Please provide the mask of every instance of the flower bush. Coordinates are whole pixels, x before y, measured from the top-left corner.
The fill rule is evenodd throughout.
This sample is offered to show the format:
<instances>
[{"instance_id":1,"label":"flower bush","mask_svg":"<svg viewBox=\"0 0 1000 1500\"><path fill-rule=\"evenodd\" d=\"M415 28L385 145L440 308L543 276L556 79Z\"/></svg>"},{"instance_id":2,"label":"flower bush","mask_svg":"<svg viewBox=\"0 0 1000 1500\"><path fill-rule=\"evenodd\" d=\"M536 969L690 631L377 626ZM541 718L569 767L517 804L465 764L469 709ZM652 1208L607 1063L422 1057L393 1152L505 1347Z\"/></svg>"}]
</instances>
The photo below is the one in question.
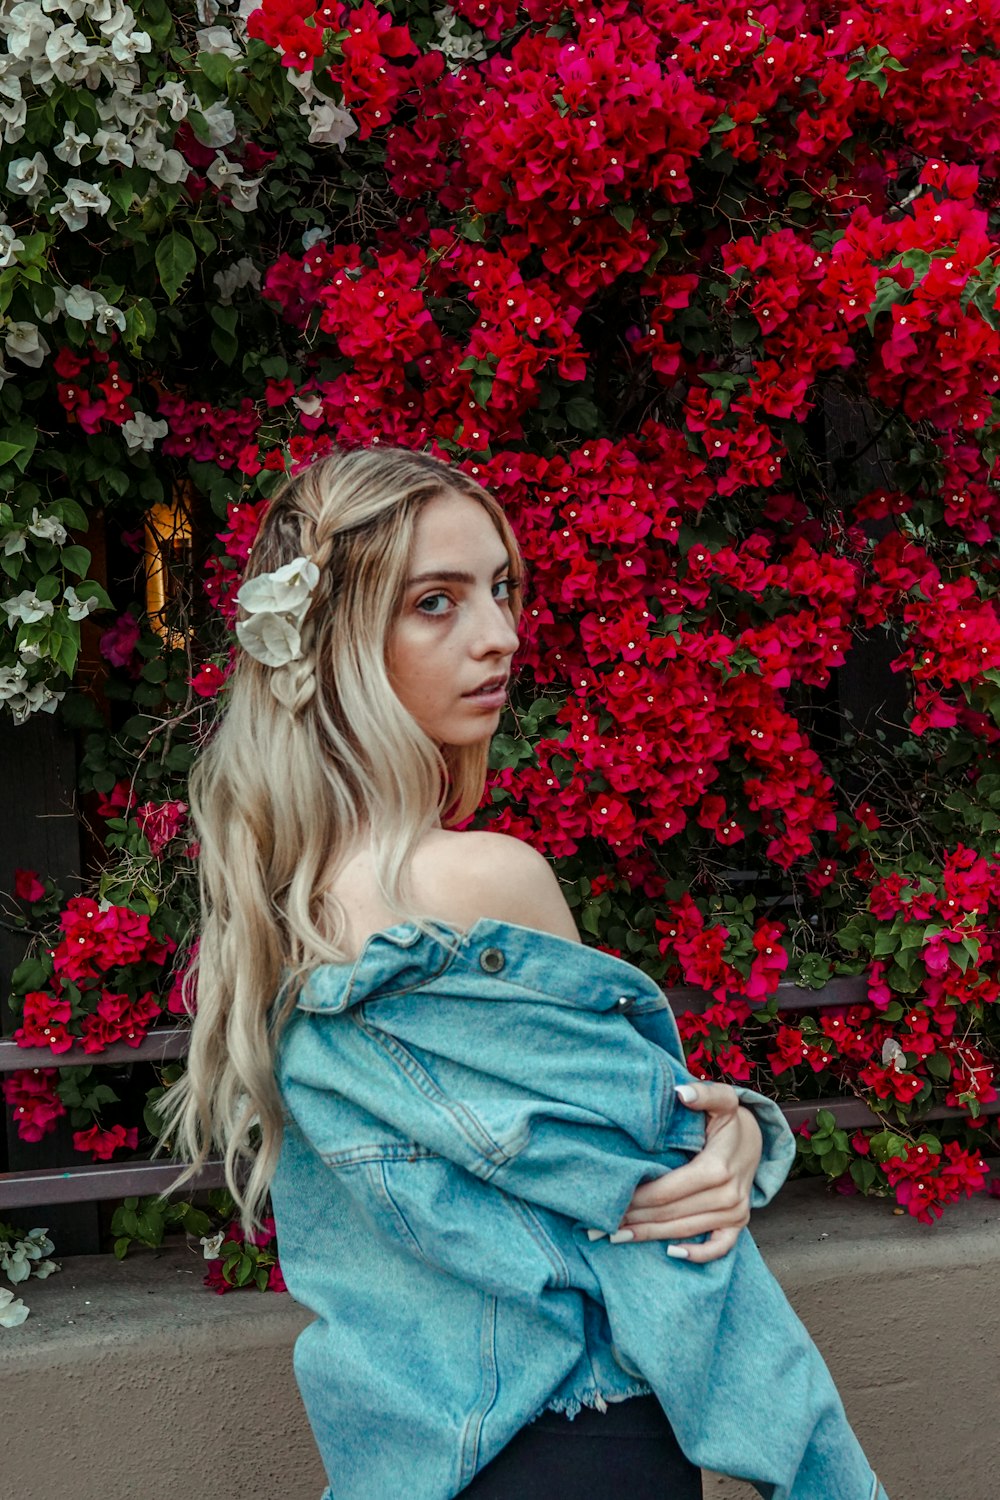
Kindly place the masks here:
<instances>
[{"instance_id":1,"label":"flower bush","mask_svg":"<svg viewBox=\"0 0 1000 1500\"><path fill-rule=\"evenodd\" d=\"M186 822L185 775L224 695L238 575L281 475L338 444L385 442L435 450L484 480L508 508L531 569L519 670L480 823L528 838L553 859L586 935L670 985L707 989L711 1004L680 1019L694 1070L791 1099L861 1098L877 1122L851 1134L826 1110L799 1137L803 1165L850 1191L885 1193L925 1220L984 1184L998 1061L1000 972L1000 493L995 482L1000 380L999 3L785 3L457 0L450 6L309 0L45 3L4 6L3 147L10 222L0 227L2 545L8 631L0 640L0 694L16 719L57 708L81 733L81 783L107 855L93 882L67 900L45 873L25 872L16 896L38 942L14 976L17 1040L52 1049L52 1069L14 1075L4 1089L23 1138L37 1141L67 1113L78 1150L105 1159L143 1144L116 1071L59 1066L74 1043L95 1055L181 1013L179 981L192 946L196 849ZM164 511L188 540L168 558L169 598L153 612L139 584ZM817 990L846 975L864 976L854 1003L778 1012L779 983ZM847 683L881 651L892 669L876 691L906 710L859 716ZM87 547L108 537L106 577ZM260 1280L233 1249L234 1280ZM156 1079L142 1125L155 1127Z\"/></svg>"}]
</instances>

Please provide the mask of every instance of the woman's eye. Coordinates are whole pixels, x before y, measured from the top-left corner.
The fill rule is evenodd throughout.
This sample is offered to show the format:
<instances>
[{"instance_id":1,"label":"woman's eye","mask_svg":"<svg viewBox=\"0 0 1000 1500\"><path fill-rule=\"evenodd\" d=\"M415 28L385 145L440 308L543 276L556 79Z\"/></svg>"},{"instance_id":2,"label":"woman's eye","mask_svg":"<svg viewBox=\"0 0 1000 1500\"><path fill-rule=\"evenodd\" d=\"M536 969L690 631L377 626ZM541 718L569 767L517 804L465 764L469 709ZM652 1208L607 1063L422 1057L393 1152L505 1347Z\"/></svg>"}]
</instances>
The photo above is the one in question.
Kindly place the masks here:
<instances>
[{"instance_id":1,"label":"woman's eye","mask_svg":"<svg viewBox=\"0 0 1000 1500\"><path fill-rule=\"evenodd\" d=\"M426 597L419 601L416 607L418 611L432 616L445 614L450 601L446 594L435 594Z\"/></svg>"},{"instance_id":2,"label":"woman's eye","mask_svg":"<svg viewBox=\"0 0 1000 1500\"><path fill-rule=\"evenodd\" d=\"M494 596L501 602L506 602L510 600L513 591L517 588L517 584L515 580L508 577L500 580L493 585Z\"/></svg>"}]
</instances>

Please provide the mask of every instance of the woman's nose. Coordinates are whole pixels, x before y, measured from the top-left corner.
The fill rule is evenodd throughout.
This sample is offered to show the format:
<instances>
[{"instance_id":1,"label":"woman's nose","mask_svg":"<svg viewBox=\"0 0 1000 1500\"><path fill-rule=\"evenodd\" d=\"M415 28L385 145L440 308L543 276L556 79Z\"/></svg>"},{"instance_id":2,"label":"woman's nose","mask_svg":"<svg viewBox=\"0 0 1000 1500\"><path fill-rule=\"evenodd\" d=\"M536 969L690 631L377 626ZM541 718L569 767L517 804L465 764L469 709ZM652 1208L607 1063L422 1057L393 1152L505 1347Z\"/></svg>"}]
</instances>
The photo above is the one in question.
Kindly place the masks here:
<instances>
[{"instance_id":1,"label":"woman's nose","mask_svg":"<svg viewBox=\"0 0 1000 1500\"><path fill-rule=\"evenodd\" d=\"M477 617L476 654L484 656L494 654L509 656L513 654L519 642L518 632L506 607L491 596Z\"/></svg>"}]
</instances>

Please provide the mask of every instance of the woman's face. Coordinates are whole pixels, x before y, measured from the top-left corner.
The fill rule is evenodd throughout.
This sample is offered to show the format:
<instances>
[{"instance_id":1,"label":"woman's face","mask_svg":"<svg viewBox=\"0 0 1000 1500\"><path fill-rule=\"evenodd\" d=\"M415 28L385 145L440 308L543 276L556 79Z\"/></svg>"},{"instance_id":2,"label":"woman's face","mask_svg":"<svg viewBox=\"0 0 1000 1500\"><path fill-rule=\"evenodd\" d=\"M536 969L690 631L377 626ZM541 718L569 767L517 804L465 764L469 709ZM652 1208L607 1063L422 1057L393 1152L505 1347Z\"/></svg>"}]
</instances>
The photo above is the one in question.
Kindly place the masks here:
<instances>
[{"instance_id":1,"label":"woman's face","mask_svg":"<svg viewBox=\"0 0 1000 1500\"><path fill-rule=\"evenodd\" d=\"M428 501L418 516L401 611L389 636L387 666L394 692L428 736L439 745L463 746L487 738L495 732L506 696L506 683L518 639L511 607L510 558L488 512L473 498L452 492Z\"/></svg>"}]
</instances>

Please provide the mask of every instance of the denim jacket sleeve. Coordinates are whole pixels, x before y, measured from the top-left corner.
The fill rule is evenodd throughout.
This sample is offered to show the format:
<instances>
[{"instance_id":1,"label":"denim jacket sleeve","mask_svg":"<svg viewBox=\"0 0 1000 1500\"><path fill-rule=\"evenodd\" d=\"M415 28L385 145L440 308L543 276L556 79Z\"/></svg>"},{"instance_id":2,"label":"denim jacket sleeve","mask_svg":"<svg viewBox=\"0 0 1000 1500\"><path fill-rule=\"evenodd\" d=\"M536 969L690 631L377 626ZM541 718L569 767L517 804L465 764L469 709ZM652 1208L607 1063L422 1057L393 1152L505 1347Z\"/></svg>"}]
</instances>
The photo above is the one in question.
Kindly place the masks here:
<instances>
[{"instance_id":1,"label":"denim jacket sleeve","mask_svg":"<svg viewBox=\"0 0 1000 1500\"><path fill-rule=\"evenodd\" d=\"M342 1157L353 1143L342 1136L352 1112L337 1108L342 1100L393 1130L394 1149L409 1143L444 1156L493 1186L591 1227L615 1230L636 1186L689 1159L704 1144L704 1118L676 1100L675 1085L692 1080L683 1062L673 1018L657 988L641 976L632 996L616 998L623 974L612 971L613 984L593 983L587 966L606 956L577 949L581 975L538 986L537 964L517 964L515 945L502 978L486 977L465 953L442 974L401 991L374 988L342 1013L312 1017L308 1036L285 1061L299 1082L312 1081L309 1107L296 1115L321 1155ZM766 1201L786 1175L795 1148L779 1110L767 1100L745 1091L761 1123L766 1148L755 1190L758 1202Z\"/></svg>"},{"instance_id":2,"label":"denim jacket sleeve","mask_svg":"<svg viewBox=\"0 0 1000 1500\"><path fill-rule=\"evenodd\" d=\"M748 1088L735 1086L741 1104L753 1112L762 1133L763 1150L751 1193L751 1209L757 1209L769 1203L784 1183L795 1159L795 1140L784 1116L776 1102ZM683 1055L678 1031L671 1012L664 1008L636 1017L636 1024L646 1037L677 1057Z\"/></svg>"}]
</instances>

